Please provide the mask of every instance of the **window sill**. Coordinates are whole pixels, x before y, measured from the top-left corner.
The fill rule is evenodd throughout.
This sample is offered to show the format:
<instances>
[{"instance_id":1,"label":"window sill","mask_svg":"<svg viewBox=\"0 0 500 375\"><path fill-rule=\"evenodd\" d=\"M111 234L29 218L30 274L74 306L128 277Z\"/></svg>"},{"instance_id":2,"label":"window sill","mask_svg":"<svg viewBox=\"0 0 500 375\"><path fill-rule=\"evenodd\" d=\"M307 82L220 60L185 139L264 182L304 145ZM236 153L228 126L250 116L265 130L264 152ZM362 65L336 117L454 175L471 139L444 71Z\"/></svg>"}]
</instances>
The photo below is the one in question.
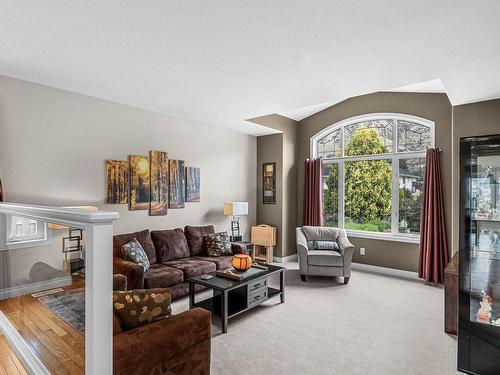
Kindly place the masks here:
<instances>
[{"instance_id":1,"label":"window sill","mask_svg":"<svg viewBox=\"0 0 500 375\"><path fill-rule=\"evenodd\" d=\"M350 230L346 230L348 235L349 236L358 238L362 238L378 240L398 242L418 244L420 243L420 238L418 237L402 236L385 233L365 232L356 231Z\"/></svg>"},{"instance_id":2,"label":"window sill","mask_svg":"<svg viewBox=\"0 0 500 375\"><path fill-rule=\"evenodd\" d=\"M48 237L44 239L31 240L21 241L8 242L4 245L5 249L0 249L0 251L3 250L8 250L6 251L14 250L31 248L38 247L47 246L51 244L52 244L52 239Z\"/></svg>"}]
</instances>

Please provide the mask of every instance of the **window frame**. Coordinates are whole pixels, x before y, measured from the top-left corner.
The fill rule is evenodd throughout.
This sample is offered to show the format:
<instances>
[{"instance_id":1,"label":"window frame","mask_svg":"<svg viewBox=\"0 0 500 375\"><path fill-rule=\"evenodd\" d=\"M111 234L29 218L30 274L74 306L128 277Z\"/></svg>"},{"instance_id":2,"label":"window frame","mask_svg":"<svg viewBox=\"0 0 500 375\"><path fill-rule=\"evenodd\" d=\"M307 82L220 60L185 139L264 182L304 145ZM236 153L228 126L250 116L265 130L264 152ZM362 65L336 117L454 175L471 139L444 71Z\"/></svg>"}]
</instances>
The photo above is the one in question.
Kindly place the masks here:
<instances>
[{"instance_id":1,"label":"window frame","mask_svg":"<svg viewBox=\"0 0 500 375\"><path fill-rule=\"evenodd\" d=\"M46 246L52 243L51 236L51 232L46 222L42 220L32 218L18 215L0 215L0 251L8 251L12 250L42 246ZM13 216L26 220L35 220L37 227L37 233L30 238L30 235L22 236L25 237L14 241L10 237L12 230L12 218Z\"/></svg>"},{"instance_id":2,"label":"window frame","mask_svg":"<svg viewBox=\"0 0 500 375\"><path fill-rule=\"evenodd\" d=\"M429 128L430 132L430 147L435 147L435 122L424 118L406 114L398 113L371 113L352 117L345 119L328 126L310 138L310 155L315 158L317 157L317 142L325 136L333 131L340 130L341 144L341 157L322 158L323 164L338 164L339 181L338 192L339 201L338 204L338 225L340 229L345 229L345 204L344 200L345 192L345 162L372 160L391 160L392 178L391 225L391 233L385 233L365 231L347 230L348 234L354 237L414 243L418 244L420 240L419 236L407 235L399 233L399 168L400 160L422 158L426 158L426 150L420 151L412 151L398 152L398 120L412 122ZM345 145L344 128L349 125L364 121L370 121L373 120L393 120L393 135L392 152L383 154L356 156L345 156Z\"/></svg>"}]
</instances>

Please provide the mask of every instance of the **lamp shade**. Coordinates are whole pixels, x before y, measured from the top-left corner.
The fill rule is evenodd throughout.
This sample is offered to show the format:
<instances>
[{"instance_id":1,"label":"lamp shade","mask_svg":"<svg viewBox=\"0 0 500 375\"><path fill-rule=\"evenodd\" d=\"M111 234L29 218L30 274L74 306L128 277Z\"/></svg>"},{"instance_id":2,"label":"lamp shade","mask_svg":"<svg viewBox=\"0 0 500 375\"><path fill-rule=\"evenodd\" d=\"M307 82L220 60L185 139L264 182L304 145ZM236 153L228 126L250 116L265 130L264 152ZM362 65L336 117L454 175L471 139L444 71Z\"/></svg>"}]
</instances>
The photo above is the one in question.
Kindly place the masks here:
<instances>
[{"instance_id":1,"label":"lamp shade","mask_svg":"<svg viewBox=\"0 0 500 375\"><path fill-rule=\"evenodd\" d=\"M224 205L224 215L227 216L236 216L247 215L248 213L248 202L225 202Z\"/></svg>"}]
</instances>

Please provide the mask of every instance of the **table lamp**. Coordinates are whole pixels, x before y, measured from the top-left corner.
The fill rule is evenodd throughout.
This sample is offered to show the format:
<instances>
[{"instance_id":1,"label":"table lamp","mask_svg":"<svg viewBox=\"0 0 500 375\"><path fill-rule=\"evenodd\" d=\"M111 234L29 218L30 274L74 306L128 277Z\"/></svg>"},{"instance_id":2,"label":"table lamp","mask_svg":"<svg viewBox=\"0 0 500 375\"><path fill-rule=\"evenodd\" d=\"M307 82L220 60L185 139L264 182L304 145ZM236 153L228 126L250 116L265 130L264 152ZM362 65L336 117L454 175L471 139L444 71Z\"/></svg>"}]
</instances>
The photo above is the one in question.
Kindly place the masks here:
<instances>
[{"instance_id":1,"label":"table lamp","mask_svg":"<svg viewBox=\"0 0 500 375\"><path fill-rule=\"evenodd\" d=\"M230 241L233 242L241 241L242 237L240 234L240 216L248 214L248 202L224 202L224 216L232 216L231 225L231 232Z\"/></svg>"}]
</instances>

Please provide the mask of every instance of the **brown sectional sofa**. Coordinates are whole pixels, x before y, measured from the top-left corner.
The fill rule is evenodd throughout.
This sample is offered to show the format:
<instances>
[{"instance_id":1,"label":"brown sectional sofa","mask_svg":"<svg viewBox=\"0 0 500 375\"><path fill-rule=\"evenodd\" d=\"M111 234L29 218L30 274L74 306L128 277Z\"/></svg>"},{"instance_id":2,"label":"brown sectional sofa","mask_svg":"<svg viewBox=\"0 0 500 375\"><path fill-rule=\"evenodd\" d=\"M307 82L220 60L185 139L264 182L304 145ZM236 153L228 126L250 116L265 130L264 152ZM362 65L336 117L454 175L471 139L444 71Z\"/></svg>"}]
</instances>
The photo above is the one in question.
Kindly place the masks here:
<instances>
[{"instance_id":1,"label":"brown sectional sofa","mask_svg":"<svg viewBox=\"0 0 500 375\"><path fill-rule=\"evenodd\" d=\"M232 256L208 257L204 235L216 233L212 225L206 226L186 226L183 230L179 228L170 230L156 230L151 232L147 229L137 232L117 235L113 237L114 274L124 274L127 278L127 286L128 290L137 289L162 288L167 287L171 289L173 299L186 295L189 289L187 280L191 277L200 275L222 269L230 268ZM141 266L123 259L120 247L134 238L137 239L144 249L152 266L145 272ZM239 253L247 251L243 245L232 243L233 253Z\"/></svg>"}]
</instances>

